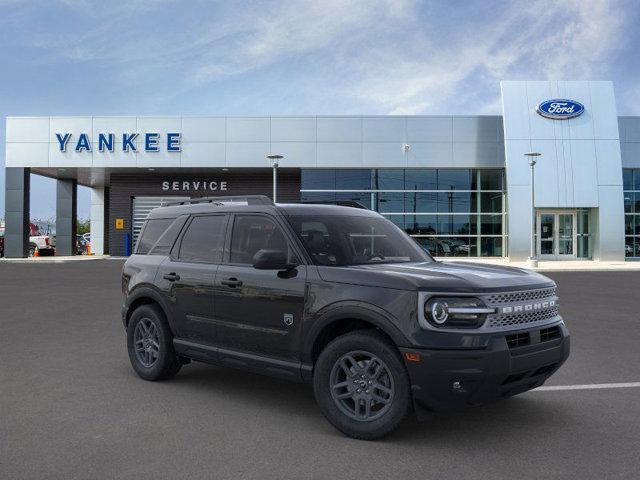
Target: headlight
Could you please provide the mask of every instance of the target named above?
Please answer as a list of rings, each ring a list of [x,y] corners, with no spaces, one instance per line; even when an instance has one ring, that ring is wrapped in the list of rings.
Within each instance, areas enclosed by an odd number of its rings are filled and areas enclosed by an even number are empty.
[[[431,326],[438,328],[478,328],[484,323],[487,314],[495,312],[495,310],[487,307],[480,299],[472,297],[433,297],[424,304],[424,318],[428,321]],[[422,327],[428,327],[426,324]]]

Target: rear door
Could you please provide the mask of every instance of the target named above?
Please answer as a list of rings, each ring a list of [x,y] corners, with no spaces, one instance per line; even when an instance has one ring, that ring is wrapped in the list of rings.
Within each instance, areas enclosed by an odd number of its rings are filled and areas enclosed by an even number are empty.
[[[214,309],[213,290],[215,275],[223,254],[226,231],[229,216],[225,214],[195,215],[188,222],[181,236],[174,246],[171,255],[160,266],[157,278],[168,298],[168,303],[172,309],[172,327],[176,336],[197,343],[212,344],[215,334],[212,322]]]
[[[275,217],[262,214],[235,214],[230,224],[231,232],[229,246],[225,252],[225,260],[218,269],[215,282],[215,307],[218,332],[217,343],[224,349],[297,361],[304,307],[307,266],[300,264],[300,254],[286,230]],[[297,268],[288,272],[254,269],[252,265],[253,256],[261,249],[283,250],[288,254],[289,260],[299,264]]]

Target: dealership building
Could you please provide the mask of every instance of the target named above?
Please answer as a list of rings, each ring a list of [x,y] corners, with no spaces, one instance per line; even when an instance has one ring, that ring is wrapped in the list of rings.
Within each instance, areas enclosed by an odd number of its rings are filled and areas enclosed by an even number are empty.
[[[282,155],[277,172],[277,202],[319,201],[326,202],[355,201],[377,211],[402,228],[438,257],[506,257],[517,262],[529,256],[535,212],[535,246],[539,259],[558,260],[582,259],[611,261],[640,258],[640,117],[618,117],[612,82],[604,81],[502,81],[502,116],[218,116],[116,117],[94,116],[58,117],[9,117],[6,124],[5,256],[22,257],[28,254],[30,174],[57,179],[56,210],[57,255],[69,255],[74,251],[78,184],[91,188],[91,242],[93,254],[127,255],[131,252],[149,209],[172,200],[225,195],[272,194],[272,165],[268,154]],[[533,193],[530,159],[535,159]]]

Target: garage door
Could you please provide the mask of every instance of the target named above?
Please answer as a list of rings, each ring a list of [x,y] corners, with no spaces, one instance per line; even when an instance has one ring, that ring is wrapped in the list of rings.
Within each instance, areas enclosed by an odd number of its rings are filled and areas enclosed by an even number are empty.
[[[169,203],[189,200],[190,197],[166,197],[146,196],[144,197],[134,197],[132,210],[133,244],[135,248],[142,227],[150,211],[155,208],[165,205]]]

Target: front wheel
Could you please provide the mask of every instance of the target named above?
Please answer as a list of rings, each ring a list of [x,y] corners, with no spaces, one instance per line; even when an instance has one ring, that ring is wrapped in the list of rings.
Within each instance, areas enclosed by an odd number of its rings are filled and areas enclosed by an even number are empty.
[[[129,357],[134,370],[142,379],[154,381],[171,378],[176,375],[182,365],[173,347],[173,336],[169,328],[162,311],[156,305],[142,305],[132,313],[127,330],[127,344]]]
[[[370,440],[381,438],[396,429],[408,413],[411,404],[410,383],[406,369],[395,346],[384,337],[376,332],[367,330],[349,333],[336,338],[321,352],[314,369],[314,390],[317,402],[322,412],[332,425],[348,436],[359,439]]]

